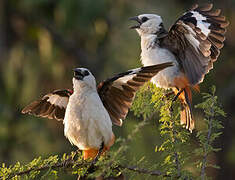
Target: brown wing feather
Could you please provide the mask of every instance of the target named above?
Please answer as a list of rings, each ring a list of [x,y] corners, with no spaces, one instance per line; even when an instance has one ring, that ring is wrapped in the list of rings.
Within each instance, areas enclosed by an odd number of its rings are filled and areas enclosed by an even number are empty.
[[[59,121],[64,119],[65,112],[68,102],[69,98],[72,93],[72,91],[68,90],[57,90],[52,93],[45,95],[42,99],[34,101],[23,109],[22,112],[24,114],[30,114],[41,117],[46,117],[50,119],[55,119]]]
[[[223,47],[225,38],[226,27],[230,24],[226,21],[225,16],[221,15],[221,9],[213,9],[213,4],[207,4],[199,7],[196,3],[189,11],[179,18],[169,31],[168,35],[160,40],[160,45],[172,51],[178,58],[179,63],[182,67],[182,69],[185,73],[191,84],[195,85],[203,81],[205,74],[209,72],[209,70],[213,68],[213,62],[216,61],[220,53],[220,49]]]
[[[148,66],[136,69],[130,70],[124,73],[119,74],[105,81],[100,83],[97,87],[97,90],[102,101],[111,118],[112,122],[116,125],[120,126],[122,125],[122,121],[126,116],[130,107],[135,96],[135,94],[144,83],[148,81],[160,71],[167,67],[172,66],[172,63],[165,63],[161,64],[152,66]]]

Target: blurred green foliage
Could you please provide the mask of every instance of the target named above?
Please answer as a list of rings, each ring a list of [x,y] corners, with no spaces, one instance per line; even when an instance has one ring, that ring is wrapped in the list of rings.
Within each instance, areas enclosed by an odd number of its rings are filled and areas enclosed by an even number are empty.
[[[88,67],[99,81],[112,75],[140,65],[139,57],[140,51],[140,40],[136,33],[128,29],[131,24],[127,18],[144,13],[156,13],[162,16],[167,28],[174,22],[176,18],[192,5],[195,1],[171,0],[160,1],[160,0],[137,1],[121,0],[99,0],[95,1],[89,0],[34,0],[0,0],[0,7],[0,162],[9,165],[18,161],[26,163],[39,156],[46,157],[52,155],[61,154],[77,149],[72,147],[63,135],[63,124],[55,121],[20,114],[21,109],[30,102],[55,89],[62,88],[71,88],[72,68],[77,67]],[[235,70],[235,46],[234,26],[235,18],[235,0],[217,1],[212,1],[217,8],[221,8],[231,24],[226,35],[227,39],[218,61],[214,63],[214,69],[207,75],[201,86],[201,92],[207,92],[209,87],[214,83],[217,87],[218,95],[228,115],[223,121],[224,133],[216,142],[216,146],[222,146],[223,151],[208,157],[211,161],[223,168],[221,170],[207,169],[208,173],[215,179],[225,178],[230,179],[235,176],[235,113],[234,109],[235,103],[235,78],[234,74]],[[139,159],[144,156],[146,162],[156,163],[159,158],[154,151],[156,145],[161,142],[158,130],[158,116],[154,113],[151,120],[141,129],[134,142],[130,142],[130,148],[126,154],[127,159]],[[136,123],[142,121],[141,117],[137,118],[130,112],[122,127],[114,127],[115,137],[127,137]],[[205,125],[201,112],[195,109],[196,127],[200,131]],[[198,145],[194,132],[190,137],[193,142],[189,151],[193,151]],[[194,104],[200,102],[201,96],[195,93],[193,99]],[[201,0],[200,3],[209,2]],[[113,151],[119,147],[114,146]],[[75,177],[65,176],[72,179]],[[146,91],[145,96],[149,97]]]

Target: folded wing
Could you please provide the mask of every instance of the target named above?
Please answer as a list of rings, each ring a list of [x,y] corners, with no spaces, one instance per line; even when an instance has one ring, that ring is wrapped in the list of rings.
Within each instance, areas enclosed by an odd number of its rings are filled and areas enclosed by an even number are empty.
[[[169,49],[179,58],[178,60],[190,83],[193,85],[197,84],[203,81],[205,74],[209,72],[209,70],[213,68],[213,62],[216,61],[220,53],[220,49],[223,47],[223,43],[225,39],[226,28],[229,24],[225,17],[221,15],[221,9],[212,9],[213,5],[209,4],[203,6],[199,6],[196,4],[188,11],[181,16],[170,29],[168,35],[160,40],[160,45]]]
[[[55,91],[51,93],[46,95],[41,99],[35,101],[30,104],[23,109],[22,112],[24,114],[30,114],[41,117],[46,117],[50,119],[55,119],[59,121],[63,120],[64,118],[65,112],[69,99],[70,95],[72,95],[72,91],[70,90],[55,90]]]
[[[136,92],[144,83],[148,81],[160,71],[170,66],[172,66],[172,63],[165,63],[156,65],[150,66],[148,66],[130,70],[126,72],[117,75],[102,82],[97,86],[97,90],[101,99],[111,118],[113,123],[116,125],[120,126],[122,125],[122,121],[126,116],[134,98]]]

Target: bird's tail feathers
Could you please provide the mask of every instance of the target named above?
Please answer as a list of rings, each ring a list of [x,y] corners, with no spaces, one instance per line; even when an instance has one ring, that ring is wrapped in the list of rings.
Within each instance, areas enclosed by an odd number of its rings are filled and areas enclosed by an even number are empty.
[[[185,126],[185,128],[189,130],[191,133],[195,126],[194,119],[192,113],[192,95],[190,87],[185,87],[183,92],[179,95],[179,98],[181,102],[181,124]],[[173,91],[177,94],[176,90]]]

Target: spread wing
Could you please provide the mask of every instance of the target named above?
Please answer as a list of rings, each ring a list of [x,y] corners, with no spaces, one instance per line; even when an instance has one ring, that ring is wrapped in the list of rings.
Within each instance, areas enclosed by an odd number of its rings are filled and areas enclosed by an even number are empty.
[[[22,112],[24,114],[30,114],[41,117],[46,117],[50,119],[55,119],[59,121],[64,119],[65,111],[69,100],[70,94],[71,96],[73,92],[70,90],[55,90],[55,91],[51,93],[46,95],[41,99],[35,101],[30,104],[23,109]]]
[[[160,40],[160,45],[169,49],[179,58],[178,60],[184,71],[190,83],[193,85],[197,84],[203,81],[205,74],[209,72],[209,70],[213,68],[213,62],[217,60],[225,38],[226,27],[230,24],[226,21],[224,16],[220,15],[221,11],[220,9],[212,9],[213,5],[209,4],[203,6],[199,6],[196,4],[188,11],[181,16],[170,29],[168,35]]]
[[[122,121],[126,116],[134,98],[136,92],[144,83],[148,81],[160,71],[167,67],[172,66],[172,63],[165,63],[157,65],[149,66],[148,66],[130,70],[124,73],[121,73],[100,83],[97,87],[97,90],[101,99],[111,118],[113,123],[116,125],[120,126],[122,125]]]

